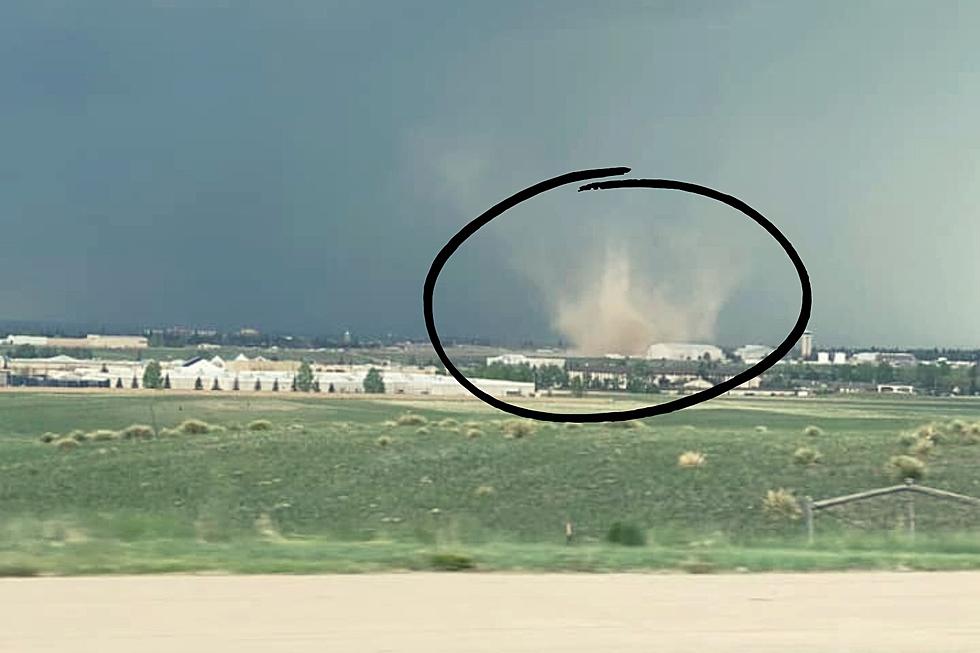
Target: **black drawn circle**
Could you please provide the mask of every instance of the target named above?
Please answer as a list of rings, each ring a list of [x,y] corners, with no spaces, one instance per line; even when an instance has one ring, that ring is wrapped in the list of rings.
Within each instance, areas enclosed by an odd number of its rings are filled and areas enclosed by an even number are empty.
[[[792,330],[775,350],[756,364],[711,388],[664,403],[629,410],[588,413],[554,413],[513,405],[488,394],[467,379],[455,366],[445,352],[435,326],[432,303],[435,285],[442,268],[463,242],[492,220],[520,203],[557,187],[599,178],[611,177],[631,172],[629,167],[613,167],[570,172],[538,183],[503,200],[467,224],[438,252],[429,269],[423,288],[423,307],[425,323],[430,340],[437,354],[451,375],[472,394],[491,406],[517,416],[543,421],[584,423],[626,421],[674,412],[717,397],[759,375],[774,365],[788,353],[805,330],[811,312],[812,296],[808,273],[798,253],[789,241],[768,219],[739,199],[710,188],[691,183],[664,179],[615,179],[591,182],[578,188],[579,192],[584,191],[630,188],[664,189],[675,190],[711,198],[737,210],[765,229],[787,254],[798,274],[801,290],[801,304],[799,316]]]

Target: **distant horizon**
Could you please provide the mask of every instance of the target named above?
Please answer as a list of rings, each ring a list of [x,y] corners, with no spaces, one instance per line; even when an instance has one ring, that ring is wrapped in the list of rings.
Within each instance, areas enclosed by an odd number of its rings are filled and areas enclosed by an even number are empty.
[[[430,343],[426,334],[400,334],[389,331],[377,333],[357,333],[344,327],[332,331],[268,330],[253,324],[222,327],[211,325],[175,324],[156,324],[150,325],[94,323],[44,320],[0,320],[0,339],[12,335],[47,335],[56,333],[67,336],[84,336],[88,334],[123,335],[143,335],[152,330],[185,329],[196,332],[213,330],[222,335],[232,335],[243,329],[255,329],[263,336],[278,338],[292,337],[305,339],[328,338],[343,338],[345,331],[350,331],[351,337],[361,341],[382,341],[411,342],[415,344]],[[839,343],[822,344],[818,333],[814,332],[814,351],[859,350],[980,351],[980,345],[954,345],[938,344],[916,345],[901,345],[874,343],[844,344]],[[498,347],[517,350],[531,348],[549,348],[570,351],[576,348],[559,338],[552,340],[540,339],[528,341],[510,340],[477,335],[457,335],[442,336],[446,342],[472,343],[476,346]],[[663,342],[695,342],[714,345],[724,349],[734,349],[747,345],[762,345],[774,347],[774,343],[756,342],[726,343],[708,339],[693,341],[658,341]],[[607,352],[607,354],[628,356],[617,352]],[[643,358],[634,354],[631,358]]]

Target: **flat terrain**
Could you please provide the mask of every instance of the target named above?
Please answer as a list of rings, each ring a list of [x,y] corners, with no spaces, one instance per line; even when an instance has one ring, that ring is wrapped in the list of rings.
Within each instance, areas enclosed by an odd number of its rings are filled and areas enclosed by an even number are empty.
[[[575,653],[668,651],[675,653],[974,653],[980,649],[980,573],[959,573],[680,576],[666,575],[442,575],[432,574],[345,576],[148,577],[9,579],[0,581],[0,605],[4,605],[4,625],[0,632],[0,649],[8,653],[51,653],[87,651],[106,653],[205,651],[209,653],[323,652],[476,653]]]
[[[520,422],[477,401],[384,397],[352,399],[287,392],[257,396],[231,392],[15,392],[0,392],[0,576],[208,571],[244,573],[315,573],[412,570],[592,571],[675,570],[692,572],[893,569],[940,570],[980,569],[980,509],[922,498],[915,505],[916,538],[907,537],[907,504],[898,496],[818,514],[815,545],[808,546],[799,514],[769,512],[763,502],[770,490],[784,489],[793,497],[826,498],[896,483],[889,460],[896,455],[914,456],[924,465],[927,485],[968,495],[980,496],[980,400],[906,397],[728,398],[639,422],[579,425]],[[539,405],[553,409],[618,410],[645,399],[589,395],[580,400],[541,399]],[[618,521],[647,539],[643,547],[608,544],[605,536]],[[686,451],[703,453],[703,465],[685,469],[678,460]],[[565,519],[575,524],[574,546],[565,546]],[[137,424],[144,436],[127,437],[127,427]]]

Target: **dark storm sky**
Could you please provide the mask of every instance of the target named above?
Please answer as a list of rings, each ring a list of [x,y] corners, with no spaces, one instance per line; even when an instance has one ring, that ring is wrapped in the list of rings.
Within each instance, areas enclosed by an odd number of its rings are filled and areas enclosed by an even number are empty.
[[[354,331],[422,335],[420,285],[433,255],[461,225],[499,199],[531,183],[569,170],[627,164],[643,176],[685,179],[733,193],[762,211],[798,245],[815,285],[812,326],[826,343],[980,345],[979,228],[980,116],[980,6],[973,3],[612,2],[216,2],[212,0],[47,2],[7,0],[0,13],[0,319],[139,324],[204,324],[315,332]],[[456,266],[439,309],[447,331],[492,336],[547,333],[550,322],[536,275],[514,259],[516,245],[556,235],[532,230],[486,239]],[[791,272],[770,245],[743,245],[744,272],[718,316],[719,341],[779,341],[785,320],[759,321],[760,310],[795,317],[793,284],[765,284]],[[557,239],[587,237],[573,230]]]

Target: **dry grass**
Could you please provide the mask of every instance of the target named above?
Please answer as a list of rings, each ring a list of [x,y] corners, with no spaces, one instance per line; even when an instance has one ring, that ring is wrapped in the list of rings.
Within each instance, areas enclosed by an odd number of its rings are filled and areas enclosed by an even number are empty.
[[[694,451],[688,451],[681,454],[678,458],[678,466],[684,469],[695,469],[703,467],[706,463],[706,456],[702,452]]]
[[[798,501],[791,491],[782,488],[774,490],[768,490],[763,500],[763,511],[770,517],[786,519],[797,519],[802,515],[802,510]]]
[[[486,496],[491,495],[495,493],[495,488],[491,485],[480,485],[475,489],[474,494],[477,496]]]

